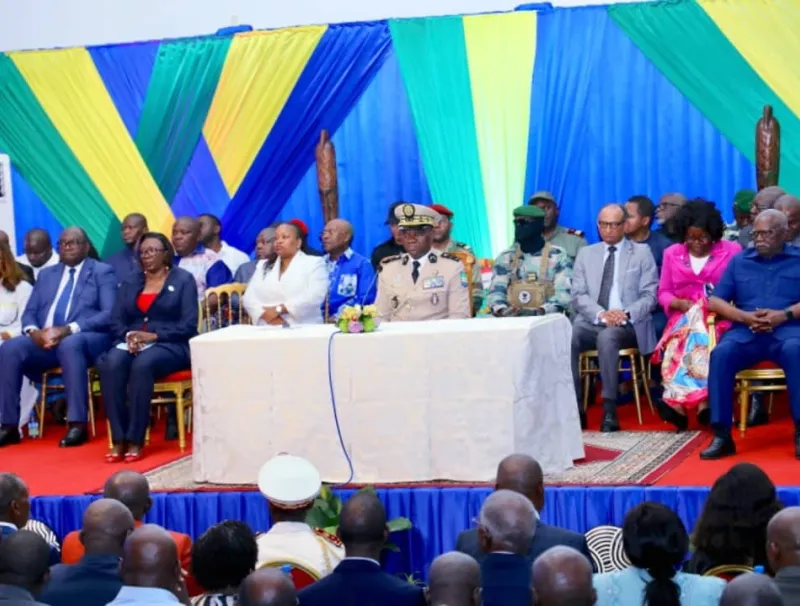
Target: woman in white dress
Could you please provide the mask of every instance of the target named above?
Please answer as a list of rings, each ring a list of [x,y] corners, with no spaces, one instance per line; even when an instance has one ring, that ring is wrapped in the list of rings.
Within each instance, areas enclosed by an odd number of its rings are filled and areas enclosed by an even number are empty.
[[[271,263],[267,260],[259,261],[242,299],[245,309],[253,324],[274,326],[323,323],[322,308],[328,289],[328,275],[323,258],[305,254],[302,250],[302,234],[297,226],[289,223],[282,223],[276,228],[275,241],[276,260]]]

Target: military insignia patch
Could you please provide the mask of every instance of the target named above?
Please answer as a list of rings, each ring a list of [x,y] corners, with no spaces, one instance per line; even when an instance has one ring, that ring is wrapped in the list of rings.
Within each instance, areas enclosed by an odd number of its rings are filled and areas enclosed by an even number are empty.
[[[391,300],[392,307],[396,310],[399,306],[399,299],[397,296],[393,296]]]
[[[432,305],[436,306],[439,302],[439,297],[437,293],[433,293],[431,300]]]
[[[415,213],[415,209],[413,205],[411,204],[404,204],[402,208],[402,210],[404,217],[408,219],[412,219],[414,217]]]
[[[518,298],[519,298],[520,303],[524,304],[528,304],[531,300],[531,296],[530,292],[526,291],[520,291]]]
[[[467,287],[469,283],[468,278],[466,272],[461,272],[460,276],[461,284],[462,286]]]

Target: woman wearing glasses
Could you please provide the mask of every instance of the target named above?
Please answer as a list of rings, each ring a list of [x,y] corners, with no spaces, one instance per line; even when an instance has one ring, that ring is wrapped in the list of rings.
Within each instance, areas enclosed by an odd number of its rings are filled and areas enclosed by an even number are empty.
[[[676,234],[680,237],[680,242],[665,249],[657,299],[667,315],[667,326],[653,356],[653,362],[660,362],[663,382],[663,397],[658,403],[659,415],[682,431],[688,426],[687,410],[698,409],[698,419],[704,423],[708,413],[707,402],[708,371],[710,358],[707,302],[714,285],[718,282],[731,259],[741,250],[740,244],[723,239],[725,224],[719,211],[712,203],[698,199],[686,203],[675,217]],[[718,337],[730,325],[721,321],[717,326]]]
[[[113,463],[121,461],[132,462],[141,459],[155,382],[171,373],[188,369],[190,365],[189,340],[197,334],[198,312],[197,289],[193,275],[173,265],[174,253],[169,240],[161,233],[147,233],[142,236],[139,247],[140,263],[143,271],[131,276],[120,285],[112,317],[111,331],[115,346],[99,360],[97,365],[107,414],[111,428],[113,446],[106,456],[106,462]]]

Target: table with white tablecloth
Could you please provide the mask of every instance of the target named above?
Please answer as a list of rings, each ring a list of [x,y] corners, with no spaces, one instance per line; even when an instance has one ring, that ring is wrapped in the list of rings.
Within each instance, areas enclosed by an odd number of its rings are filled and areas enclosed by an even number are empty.
[[[234,326],[198,336],[190,342],[194,385],[193,478],[196,482],[223,484],[254,484],[261,464],[281,451],[305,457],[318,468],[325,482],[345,482],[351,473],[341,442],[352,460],[355,483],[375,483],[434,481],[491,481],[499,461],[510,453],[526,453],[538,459],[546,474],[564,471],[584,455],[578,411],[570,367],[570,322],[563,315],[532,318],[479,319],[384,323],[372,334],[341,334],[331,325],[314,325],[289,328]]]

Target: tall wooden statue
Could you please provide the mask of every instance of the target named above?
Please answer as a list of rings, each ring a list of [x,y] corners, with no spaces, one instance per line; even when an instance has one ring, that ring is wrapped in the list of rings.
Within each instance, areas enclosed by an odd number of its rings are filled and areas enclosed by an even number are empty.
[[[756,156],[757,186],[759,191],[767,187],[778,185],[780,156],[780,124],[774,116],[771,106],[765,105],[763,109],[763,115],[758,121],[756,127]]]
[[[338,217],[339,206],[338,199],[338,184],[335,149],[327,130],[323,130],[315,151],[318,183],[318,187],[325,223]]]

